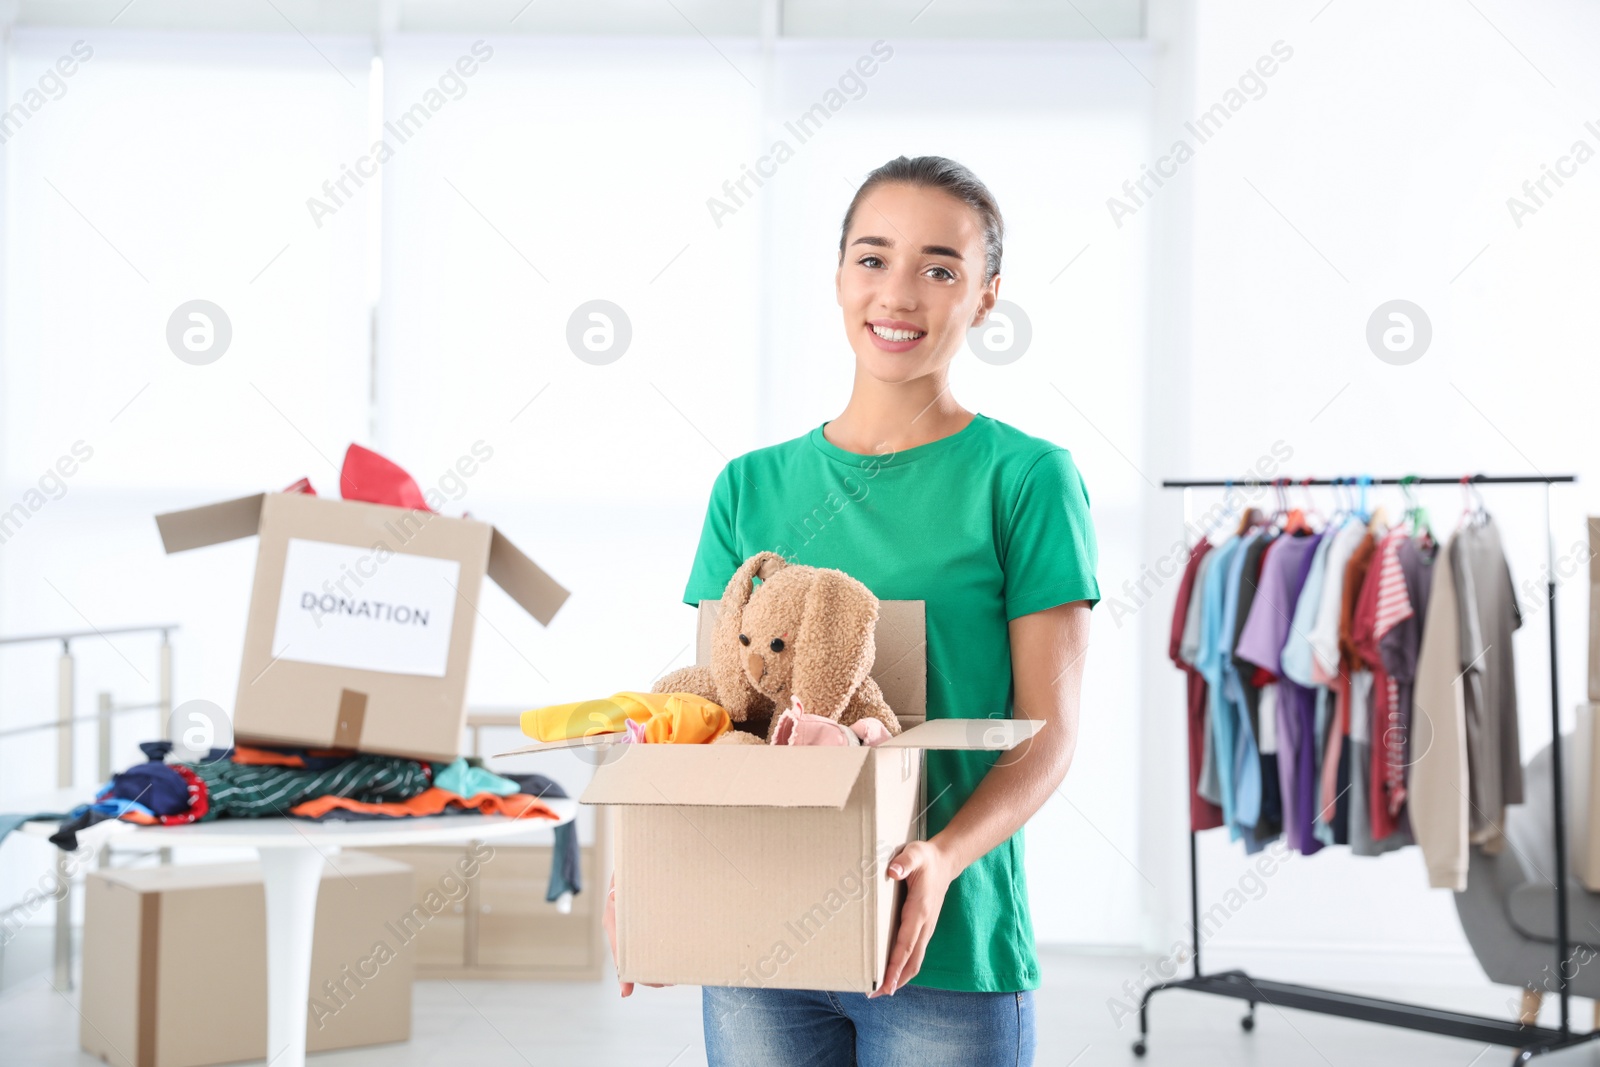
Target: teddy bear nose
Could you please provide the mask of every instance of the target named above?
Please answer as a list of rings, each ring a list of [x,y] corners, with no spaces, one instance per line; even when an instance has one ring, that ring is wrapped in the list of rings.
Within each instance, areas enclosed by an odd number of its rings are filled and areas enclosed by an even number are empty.
[[[753,681],[759,680],[764,672],[764,661],[758,652],[752,651],[747,658],[746,667],[747,673]]]

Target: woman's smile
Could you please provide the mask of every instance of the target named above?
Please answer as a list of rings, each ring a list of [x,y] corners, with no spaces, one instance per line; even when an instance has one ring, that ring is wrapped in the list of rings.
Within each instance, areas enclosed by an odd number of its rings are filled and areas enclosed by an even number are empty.
[[[905,352],[913,348],[927,336],[927,331],[912,323],[894,319],[874,319],[867,322],[867,332],[874,345],[881,350],[893,352]]]

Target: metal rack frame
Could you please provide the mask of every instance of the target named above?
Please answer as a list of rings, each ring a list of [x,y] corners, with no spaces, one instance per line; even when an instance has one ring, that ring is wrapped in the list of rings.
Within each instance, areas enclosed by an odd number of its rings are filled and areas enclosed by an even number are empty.
[[[1547,556],[1547,612],[1549,623],[1550,696],[1556,896],[1557,900],[1556,965],[1561,1021],[1558,1029],[1321,988],[1253,978],[1241,969],[1205,974],[1201,970],[1197,832],[1189,831],[1191,929],[1195,937],[1192,977],[1154,984],[1142,996],[1139,1014],[1140,1035],[1132,1047],[1136,1055],[1144,1056],[1148,1034],[1148,1002],[1161,990],[1181,989],[1244,1000],[1250,1005],[1240,1024],[1247,1032],[1254,1029],[1255,1004],[1264,1003],[1516,1048],[1513,1065],[1526,1063],[1534,1056],[1600,1039],[1600,1030],[1577,1034],[1571,1031],[1568,978],[1564,964],[1569,954],[1566,826],[1560,713],[1554,557],[1549,496],[1549,485],[1576,482],[1574,475],[1530,475],[1492,476],[1479,474],[1466,477],[1378,477],[1319,479],[1163,480],[1162,489],[1184,489],[1185,527],[1190,519],[1190,489],[1247,486],[1297,486],[1543,484]]]

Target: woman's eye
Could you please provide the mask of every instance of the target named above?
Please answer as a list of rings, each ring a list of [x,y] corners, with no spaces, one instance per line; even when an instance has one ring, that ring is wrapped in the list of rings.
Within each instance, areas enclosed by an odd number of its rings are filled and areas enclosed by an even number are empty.
[[[784,651],[785,645],[784,641],[780,638],[775,638],[771,641],[770,646],[771,650],[776,653]]]
[[[938,280],[953,280],[955,276],[951,271],[941,266],[930,267],[930,272],[935,271],[939,272]]]
[[[859,259],[857,264],[868,267],[882,266],[882,260],[878,257],[874,255],[868,255]]]

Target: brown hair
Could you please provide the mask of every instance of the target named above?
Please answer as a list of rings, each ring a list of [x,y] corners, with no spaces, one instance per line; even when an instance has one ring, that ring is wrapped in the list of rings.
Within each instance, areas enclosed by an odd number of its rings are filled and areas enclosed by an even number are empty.
[[[847,236],[858,206],[871,190],[881,184],[898,183],[941,190],[966,204],[976,213],[983,228],[986,264],[985,285],[1000,272],[1004,226],[997,204],[987,187],[964,165],[941,156],[922,156],[911,158],[901,156],[873,170],[859,187],[847,210],[841,230],[839,252],[842,263]]]

